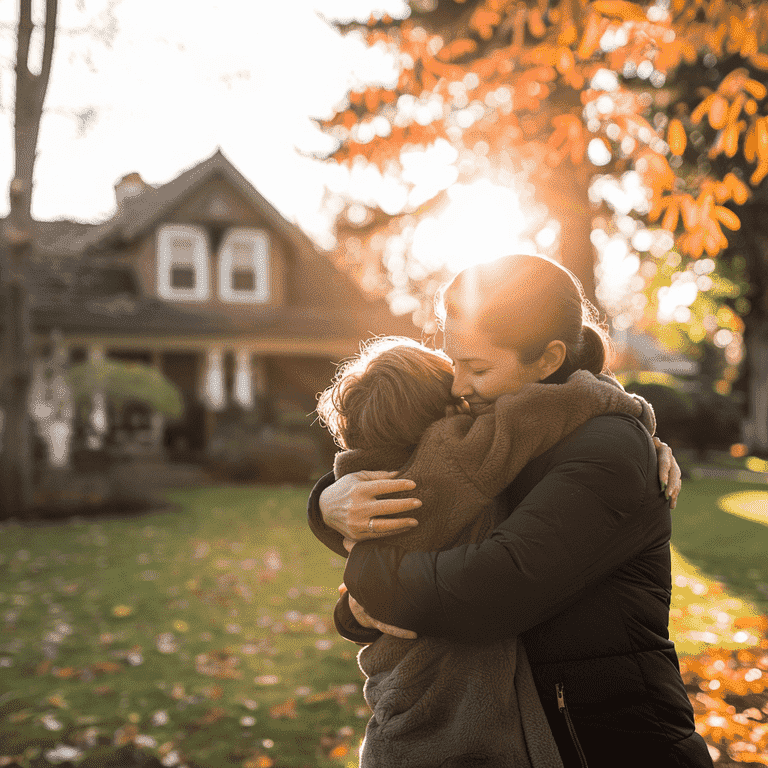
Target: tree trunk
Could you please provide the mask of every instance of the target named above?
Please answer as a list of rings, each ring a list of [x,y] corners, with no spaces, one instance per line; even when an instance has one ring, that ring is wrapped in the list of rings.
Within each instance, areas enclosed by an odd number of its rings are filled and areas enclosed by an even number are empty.
[[[742,223],[733,246],[733,252],[746,258],[749,288],[745,296],[750,302],[750,311],[744,318],[745,325],[744,334],[745,360],[739,384],[747,396],[747,415],[743,425],[743,438],[750,451],[768,457],[768,235],[765,231],[764,224],[768,215],[768,205],[762,200],[757,200],[742,207],[739,213]]]
[[[548,208],[552,216],[561,223],[560,252],[562,264],[571,270],[581,281],[586,297],[597,307],[595,291],[595,264],[596,254],[590,238],[592,217],[591,205],[588,197],[589,177],[585,168],[568,166],[555,169],[549,179],[538,182],[538,197]]]
[[[756,328],[752,328],[745,342],[749,362],[748,399],[748,416],[744,423],[744,439],[751,452],[764,456],[768,456],[768,324],[764,323]]]
[[[6,374],[3,398],[5,415],[3,436],[2,473],[0,477],[0,517],[23,516],[30,507],[32,494],[32,452],[29,415],[27,399],[31,374],[29,314],[26,286],[21,282],[13,280],[8,282],[4,293],[5,305],[4,320],[5,342],[3,352]]]
[[[46,10],[42,59],[39,74],[34,74],[29,67],[30,42],[33,30],[31,0],[19,0],[19,19],[17,35],[15,113],[14,117],[15,167],[10,189],[10,211],[2,232],[3,245],[2,284],[5,309],[3,321],[4,342],[2,346],[3,362],[2,394],[5,416],[0,472],[0,517],[23,516],[30,510],[32,498],[32,452],[28,397],[31,374],[31,327],[26,268],[34,253],[33,225],[31,211],[34,167],[42,110],[50,76],[56,27],[57,0],[46,0]]]

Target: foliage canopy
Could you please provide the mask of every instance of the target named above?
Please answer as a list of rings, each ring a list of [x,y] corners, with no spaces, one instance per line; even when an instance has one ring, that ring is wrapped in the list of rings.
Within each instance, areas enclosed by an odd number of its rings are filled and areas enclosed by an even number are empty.
[[[643,263],[631,290],[647,297],[615,309],[625,323],[653,324],[659,311],[659,289],[668,289],[679,280],[694,282],[707,301],[693,309],[692,337],[670,339],[678,345],[712,339],[723,329],[716,345],[723,349],[733,340],[730,363],[737,362],[743,316],[762,291],[747,288],[768,265],[765,250],[744,242],[740,229],[754,230],[766,202],[768,167],[768,3],[715,0],[636,2],[620,0],[432,0],[412,3],[408,19],[372,18],[366,23],[346,23],[341,29],[363,34],[368,43],[391,51],[399,71],[395,83],[361,85],[323,126],[339,143],[331,158],[346,165],[364,161],[387,173],[402,174],[404,153],[443,139],[455,148],[458,179],[494,175],[504,184],[511,169],[534,181],[539,197],[558,214],[556,198],[566,187],[584,190],[583,200],[568,193],[558,212],[583,205],[589,187],[592,207],[575,211],[586,220],[596,214],[592,235],[623,236]],[[416,219],[440,201],[441,197],[393,216],[370,211],[363,226],[341,226],[340,238],[365,238],[365,249],[384,252],[383,238],[409,231]],[[717,258],[737,244],[745,263],[730,261],[720,272],[708,264],[694,273],[695,261]],[[629,202],[619,187],[639,180],[646,193]],[[408,281],[390,269],[390,281]],[[661,258],[675,248],[671,263]]]

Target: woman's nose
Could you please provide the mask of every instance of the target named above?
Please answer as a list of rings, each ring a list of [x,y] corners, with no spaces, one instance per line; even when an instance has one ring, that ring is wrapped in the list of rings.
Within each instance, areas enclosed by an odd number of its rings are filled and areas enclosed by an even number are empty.
[[[466,397],[472,392],[471,387],[466,383],[465,378],[461,375],[455,375],[451,391],[451,395],[456,398],[462,397]]]

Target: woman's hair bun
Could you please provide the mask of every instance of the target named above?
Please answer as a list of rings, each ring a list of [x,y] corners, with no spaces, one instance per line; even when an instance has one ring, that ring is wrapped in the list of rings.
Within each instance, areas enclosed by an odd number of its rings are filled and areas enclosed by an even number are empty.
[[[576,357],[574,370],[583,369],[597,375],[603,371],[610,357],[611,351],[611,342],[607,332],[600,327],[591,323],[585,323],[582,327],[582,337]]]

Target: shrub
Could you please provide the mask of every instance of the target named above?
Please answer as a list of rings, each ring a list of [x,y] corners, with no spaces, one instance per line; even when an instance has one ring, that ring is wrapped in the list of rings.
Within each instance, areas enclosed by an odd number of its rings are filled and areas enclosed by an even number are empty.
[[[640,376],[626,381],[626,389],[647,399],[655,409],[657,421],[657,430],[662,438],[674,446],[694,447],[701,455],[709,449],[726,449],[739,440],[742,415],[740,402],[732,396],[719,395],[703,382],[688,384],[669,376],[654,379]]]
[[[242,411],[234,407],[219,416],[218,424],[205,450],[206,468],[215,479],[223,481],[271,483],[286,482],[306,483],[323,470],[323,453],[318,439],[312,432],[310,426],[265,424],[259,421],[258,410],[252,412]]]

